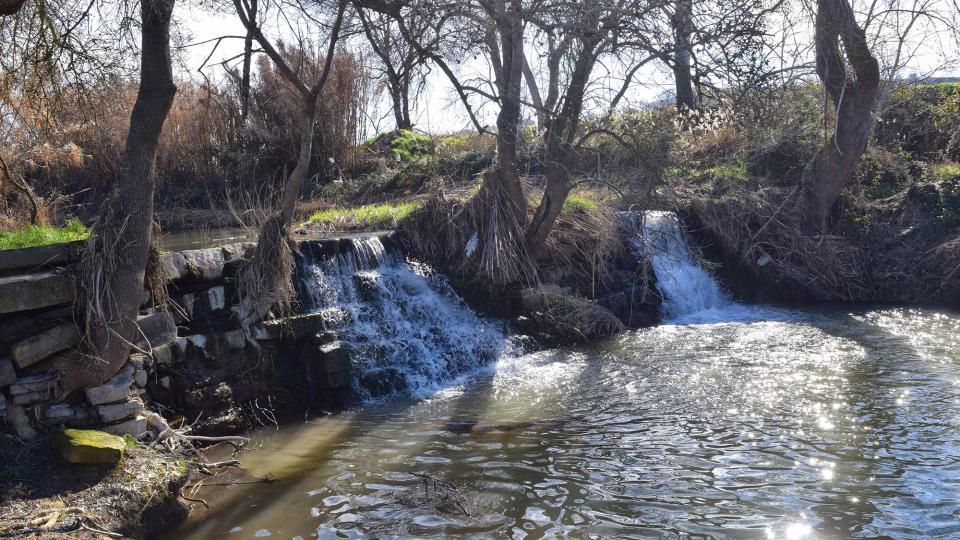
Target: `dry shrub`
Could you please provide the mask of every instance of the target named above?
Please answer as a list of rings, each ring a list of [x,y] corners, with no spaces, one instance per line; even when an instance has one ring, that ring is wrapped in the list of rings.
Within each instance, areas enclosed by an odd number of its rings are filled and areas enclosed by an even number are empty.
[[[739,268],[753,274],[758,281],[778,283],[781,292],[796,299],[823,301],[863,301],[876,298],[875,290],[870,282],[865,256],[862,249],[841,236],[829,235],[807,236],[803,234],[795,200],[797,190],[785,191],[773,189],[755,191],[735,190],[721,197],[692,197],[689,206],[691,217],[717,242],[727,258],[736,261]]]
[[[580,289],[595,296],[597,288],[609,273],[612,261],[620,256],[625,247],[618,220],[614,210],[602,204],[597,210],[590,212],[562,212],[546,240],[543,258],[551,265],[575,276]]]
[[[956,236],[928,251],[919,264],[922,273],[933,277],[933,283],[928,288],[928,297],[936,298],[943,302],[956,302],[960,295],[960,236]]]
[[[517,222],[509,196],[485,185],[480,191],[466,202],[445,197],[442,193],[430,199],[420,210],[413,212],[403,224],[404,237],[408,247],[424,259],[458,275],[478,278],[498,285],[535,283],[537,279],[536,266],[526,250],[523,224]]]
[[[262,225],[256,246],[241,270],[237,286],[241,303],[234,309],[249,342],[255,345],[256,341],[252,336],[252,325],[264,319],[273,308],[282,312],[289,312],[296,295],[293,279],[297,249],[296,242],[290,237],[288,229],[283,226],[281,215],[275,214]]]
[[[261,64],[252,84],[249,122],[241,120],[238,89],[230,77],[222,84],[179,81],[177,95],[166,121],[157,158],[157,210],[184,208],[223,208],[225,190],[236,200],[256,201],[255,206],[270,198],[263,193],[277,191],[298,157],[300,108],[294,93],[268,63]],[[97,80],[50,95],[26,94],[27,80],[0,85],[0,142],[11,165],[39,195],[49,201],[65,194],[81,207],[94,210],[118,180],[131,112],[138,86],[125,75],[107,73]],[[312,166],[318,183],[340,176],[359,163],[357,145],[362,136],[364,110],[372,99],[369,74],[358,57],[349,52],[341,52],[334,58],[334,66],[320,100]],[[310,54],[288,47],[284,52],[309,78],[318,67]],[[2,221],[23,224],[19,201],[15,208],[1,207]],[[55,215],[50,221],[62,221],[63,216]],[[82,218],[93,213],[80,211]]]
[[[608,309],[588,299],[576,296],[544,293],[544,301],[546,308],[542,314],[537,316],[556,333],[569,339],[580,341],[587,341],[616,334],[625,330],[623,322],[613,313]]]

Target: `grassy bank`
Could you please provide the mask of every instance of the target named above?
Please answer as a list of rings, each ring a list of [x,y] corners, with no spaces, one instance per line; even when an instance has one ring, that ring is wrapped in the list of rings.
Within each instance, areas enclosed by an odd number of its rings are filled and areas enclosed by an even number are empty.
[[[42,226],[30,225],[22,229],[0,233],[0,250],[31,247],[76,241],[86,239],[90,233],[90,229],[84,226],[79,220],[72,219],[64,227]]]
[[[398,223],[423,204],[418,201],[407,201],[405,202],[374,204],[348,208],[332,208],[316,212],[308,218],[307,225],[325,230],[350,231],[359,230],[391,229],[397,227]]]

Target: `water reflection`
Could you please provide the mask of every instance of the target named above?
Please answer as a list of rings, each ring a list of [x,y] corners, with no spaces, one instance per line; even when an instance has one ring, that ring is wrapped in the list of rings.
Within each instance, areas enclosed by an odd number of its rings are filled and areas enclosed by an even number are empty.
[[[960,537],[960,317],[926,310],[878,310],[860,313],[814,312],[751,322],[663,326],[619,337],[596,350],[547,352],[502,360],[492,369],[423,401],[398,400],[258,435],[259,448],[243,458],[252,478],[270,473],[278,480],[271,484],[225,486],[201,492],[216,510],[193,518],[170,538],[250,538],[264,531],[276,538],[434,536],[537,538],[542,537],[726,537],[733,538]],[[454,483],[462,491],[468,514],[425,496],[422,481],[411,472]]]

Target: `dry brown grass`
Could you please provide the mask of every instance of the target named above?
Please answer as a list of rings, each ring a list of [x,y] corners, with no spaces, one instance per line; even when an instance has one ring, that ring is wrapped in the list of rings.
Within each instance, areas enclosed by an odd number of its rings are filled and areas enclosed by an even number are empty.
[[[609,206],[602,204],[595,211],[587,213],[561,213],[554,228],[546,240],[543,259],[553,266],[573,273],[580,284],[589,284],[589,287],[580,286],[584,290],[588,289],[594,297],[597,288],[609,272],[611,262],[620,255],[625,246],[616,214]]]
[[[626,330],[623,322],[611,311],[593,301],[582,297],[567,295],[544,293],[544,301],[546,308],[542,315],[548,325],[557,333],[569,339],[577,341],[588,341],[613,335]]]
[[[537,269],[526,250],[523,225],[517,221],[507,196],[484,187],[473,197],[465,202],[439,194],[426,202],[421,209],[413,212],[402,224],[405,241],[413,253],[458,275],[479,278],[498,285],[513,284],[532,284],[537,282]]]
[[[241,301],[236,308],[237,316],[249,342],[256,346],[256,342],[252,337],[252,325],[264,319],[271,310],[276,310],[277,314],[290,311],[295,297],[293,278],[297,248],[296,242],[290,237],[288,229],[282,225],[282,220],[280,214],[275,214],[264,223],[260,230],[257,244],[252,253],[250,260],[246,261],[241,271],[237,286]]]
[[[737,190],[721,197],[693,196],[689,203],[689,210],[696,222],[705,229],[720,246],[728,257],[739,261],[741,267],[758,275],[763,274],[762,281],[779,283],[786,288],[794,288],[809,300],[826,301],[863,301],[875,298],[877,292],[870,281],[865,255],[862,249],[841,236],[825,234],[821,235],[806,235],[802,232],[794,198],[797,190],[787,191],[769,189],[757,191]],[[769,262],[761,267],[757,262],[768,258]]]

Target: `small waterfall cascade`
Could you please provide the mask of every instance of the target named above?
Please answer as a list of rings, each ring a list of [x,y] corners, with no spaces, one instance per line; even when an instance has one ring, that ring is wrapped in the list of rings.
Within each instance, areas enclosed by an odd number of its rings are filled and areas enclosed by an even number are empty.
[[[387,249],[378,236],[341,239],[337,249],[317,249],[304,254],[300,269],[302,291],[301,303],[311,311],[321,313],[327,329],[336,331],[354,350],[352,372],[354,388],[363,397],[368,399],[395,393],[408,393],[418,397],[428,395],[459,375],[476,370],[496,360],[508,344],[503,328],[476,315],[451,288],[445,278],[425,265],[406,260],[398,249]]]
[[[667,211],[648,211],[644,212],[621,212],[620,220],[633,238],[634,250],[638,256],[648,256],[657,278],[657,286],[662,294],[661,315],[667,320],[673,321],[694,319],[699,320],[709,320],[730,308],[739,307],[708,271],[700,265],[687,243],[681,223],[675,213]]]

